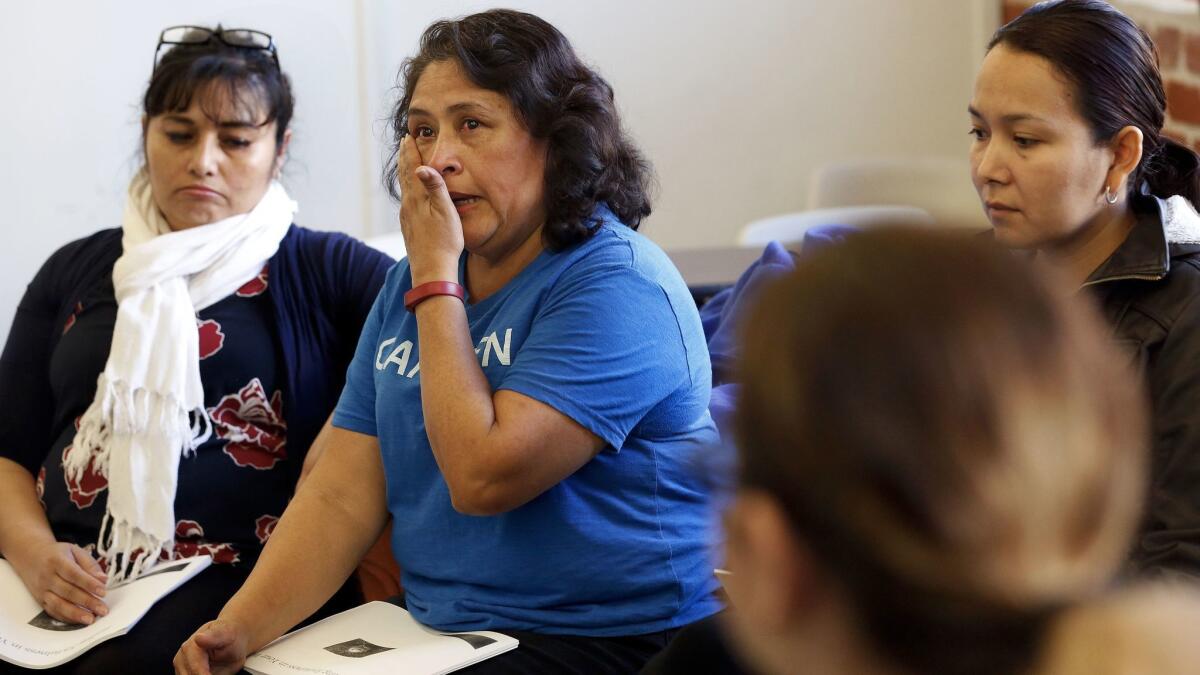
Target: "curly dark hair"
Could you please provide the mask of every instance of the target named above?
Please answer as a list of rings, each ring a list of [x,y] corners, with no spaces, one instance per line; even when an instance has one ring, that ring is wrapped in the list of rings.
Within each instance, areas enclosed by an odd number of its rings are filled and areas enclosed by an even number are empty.
[[[391,114],[392,149],[384,171],[384,183],[392,197],[399,200],[396,163],[401,139],[407,134],[408,112],[415,86],[429,63],[453,59],[459,63],[470,80],[478,86],[502,94],[511,102],[521,122],[534,138],[547,141],[548,151],[544,180],[546,220],[542,239],[549,250],[562,250],[591,237],[600,225],[593,213],[598,204],[606,204],[624,224],[636,230],[642,219],[651,213],[650,190],[653,180],[651,167],[622,129],[611,86],[597,73],[582,63],[565,36],[552,25],[536,16],[512,10],[496,9],[456,19],[435,22],[423,33],[418,54],[404,61],[399,75],[401,95]]]

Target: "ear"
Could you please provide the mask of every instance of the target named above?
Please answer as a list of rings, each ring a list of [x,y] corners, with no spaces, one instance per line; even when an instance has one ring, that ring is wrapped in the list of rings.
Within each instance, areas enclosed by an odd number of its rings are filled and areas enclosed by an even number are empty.
[[[1125,127],[1118,131],[1108,146],[1113,154],[1113,160],[1106,177],[1105,187],[1109,188],[1115,195],[1124,195],[1126,191],[1126,181],[1132,175],[1139,165],[1142,158],[1144,133],[1137,127],[1132,125]]]
[[[777,499],[762,490],[742,490],[727,516],[727,560],[732,576],[728,583],[731,605],[766,632],[786,631],[798,615],[805,615],[815,602],[819,588],[816,566],[807,547],[798,537]]]
[[[284,133],[277,149],[273,174],[273,178],[278,179],[283,166],[287,158],[287,153],[292,135],[290,127]]]

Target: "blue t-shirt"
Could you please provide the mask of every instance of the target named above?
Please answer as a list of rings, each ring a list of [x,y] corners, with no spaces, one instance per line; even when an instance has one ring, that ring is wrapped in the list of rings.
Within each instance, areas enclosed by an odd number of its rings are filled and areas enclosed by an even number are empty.
[[[408,608],[419,621],[444,631],[507,629],[603,637],[649,633],[686,624],[717,612],[709,544],[713,514],[709,493],[696,472],[695,458],[718,440],[708,409],[711,381],[710,363],[696,306],[678,272],[659,248],[600,208],[603,224],[593,238],[560,253],[544,251],[499,292],[465,308],[478,359],[493,390],[509,389],[554,407],[604,440],[607,446],[577,472],[521,507],[496,516],[468,516],[455,511],[425,433],[420,392],[419,350],[416,318],[403,307],[402,296],[412,285],[407,260],[392,268],[368,318],[333,421],[336,426],[379,437],[393,523],[393,549],[401,570]]]

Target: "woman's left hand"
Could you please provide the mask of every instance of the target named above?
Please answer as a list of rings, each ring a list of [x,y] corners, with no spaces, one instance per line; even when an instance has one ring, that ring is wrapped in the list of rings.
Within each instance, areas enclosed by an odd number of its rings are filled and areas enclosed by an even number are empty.
[[[405,136],[401,141],[398,159],[398,177],[401,193],[400,221],[414,286],[430,281],[457,281],[459,260],[464,247],[462,224],[442,176],[434,169],[424,165],[411,136]]]

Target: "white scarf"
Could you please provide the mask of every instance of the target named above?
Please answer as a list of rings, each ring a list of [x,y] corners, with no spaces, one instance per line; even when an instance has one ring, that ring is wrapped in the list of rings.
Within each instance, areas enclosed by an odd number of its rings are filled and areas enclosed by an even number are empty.
[[[123,218],[122,256],[114,264],[113,282],[118,308],[108,360],[98,382],[95,398],[80,420],[72,448],[63,463],[69,478],[80,481],[89,465],[108,479],[108,500],[96,550],[107,560],[110,584],[138,576],[165,555],[172,556],[176,524],[173,510],[180,457],[192,451],[212,435],[200,377],[197,312],[228,296],[259,273],[288,230],[298,206],[275,180],[253,210],[211,224],[172,232],[154,202],[147,174],[142,170],[130,183]]]

